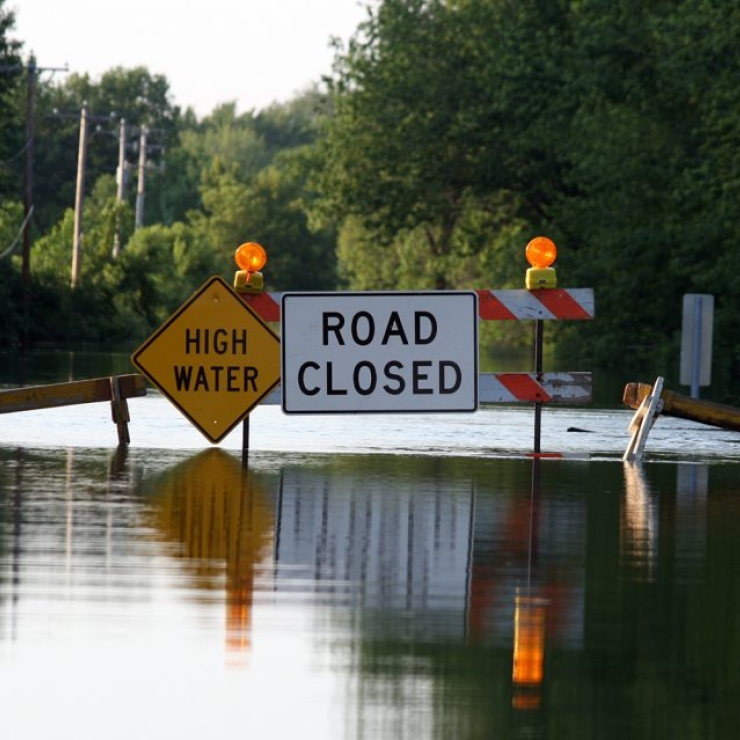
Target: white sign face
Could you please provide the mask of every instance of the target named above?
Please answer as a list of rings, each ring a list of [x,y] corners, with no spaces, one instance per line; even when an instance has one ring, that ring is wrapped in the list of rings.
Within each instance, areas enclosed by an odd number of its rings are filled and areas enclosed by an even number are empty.
[[[282,374],[282,408],[285,413],[473,412],[478,408],[478,298],[476,292],[420,292],[285,293],[282,298],[281,320]]]
[[[714,296],[710,294],[685,294],[683,298],[682,327],[680,361],[680,384],[693,387],[694,392],[700,386],[709,386],[711,382],[714,314]]]

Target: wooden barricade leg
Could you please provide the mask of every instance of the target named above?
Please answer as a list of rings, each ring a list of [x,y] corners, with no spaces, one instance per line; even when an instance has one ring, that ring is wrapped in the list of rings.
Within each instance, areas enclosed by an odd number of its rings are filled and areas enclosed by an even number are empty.
[[[126,398],[122,396],[118,376],[110,376],[112,420],[117,427],[119,446],[127,446],[130,442],[130,437],[128,427],[128,423],[130,420],[129,410]]]

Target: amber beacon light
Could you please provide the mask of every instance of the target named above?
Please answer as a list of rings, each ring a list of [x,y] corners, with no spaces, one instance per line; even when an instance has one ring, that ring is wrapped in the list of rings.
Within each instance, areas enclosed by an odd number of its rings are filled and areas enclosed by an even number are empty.
[[[234,288],[237,292],[250,293],[263,292],[264,282],[261,270],[267,262],[267,255],[265,249],[259,244],[255,242],[247,242],[240,245],[235,251],[235,261],[240,270],[236,271],[234,281]]]
[[[557,247],[551,239],[543,236],[537,236],[527,244],[525,251],[526,258],[531,266],[526,272],[525,287],[530,290],[549,288],[555,288],[557,284],[556,270],[551,267],[557,256]]]

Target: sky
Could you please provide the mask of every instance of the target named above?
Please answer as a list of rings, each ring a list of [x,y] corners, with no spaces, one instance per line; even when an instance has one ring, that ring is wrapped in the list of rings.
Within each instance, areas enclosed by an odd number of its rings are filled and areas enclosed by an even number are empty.
[[[171,102],[183,108],[192,107],[200,118],[210,113],[220,104],[235,102],[239,113],[260,110],[276,102],[287,102],[329,73],[334,55],[329,40],[336,36],[346,42],[366,16],[366,0],[206,0],[200,4],[182,0],[5,0],[4,9],[15,13],[15,27],[8,36],[23,43],[23,60],[33,51],[38,67],[68,67],[70,72],[90,75],[94,80],[113,67],[132,68],[145,65],[151,74],[163,74],[169,82]],[[63,72],[55,72],[54,80],[63,80]]]

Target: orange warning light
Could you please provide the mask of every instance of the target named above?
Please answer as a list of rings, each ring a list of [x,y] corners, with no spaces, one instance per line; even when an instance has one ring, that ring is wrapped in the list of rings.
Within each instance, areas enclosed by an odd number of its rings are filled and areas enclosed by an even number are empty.
[[[527,245],[525,251],[526,258],[530,265],[535,268],[545,268],[550,267],[557,257],[557,248],[554,242],[546,237],[540,236],[532,239]]]
[[[525,286],[528,290],[551,289],[555,288],[557,284],[556,270],[550,266],[555,261],[557,254],[557,248],[553,241],[546,237],[540,236],[531,240],[526,246],[525,255],[531,266],[526,272],[525,279]]]
[[[236,249],[235,256],[235,260],[238,266],[243,270],[249,272],[255,272],[261,270],[267,262],[267,255],[265,249],[259,244],[255,242],[247,242],[242,244]]]
[[[240,245],[235,251],[235,261],[241,269],[235,272],[234,289],[239,293],[261,293],[264,289],[264,279],[260,271],[267,261],[267,255],[265,249],[259,244],[255,242],[247,242]]]

